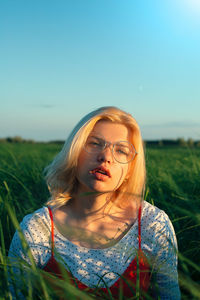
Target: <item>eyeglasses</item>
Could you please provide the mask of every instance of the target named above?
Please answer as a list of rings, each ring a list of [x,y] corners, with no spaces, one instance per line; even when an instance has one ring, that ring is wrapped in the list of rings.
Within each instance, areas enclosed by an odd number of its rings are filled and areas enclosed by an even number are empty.
[[[112,144],[112,148],[111,148],[114,159],[118,162],[124,164],[128,163],[133,160],[136,155],[137,154],[138,154],[134,147],[130,142],[126,141],[120,141],[113,143],[104,140],[104,139],[94,136],[89,136],[84,146],[85,151],[92,154],[98,154],[105,150],[106,148],[111,146]]]

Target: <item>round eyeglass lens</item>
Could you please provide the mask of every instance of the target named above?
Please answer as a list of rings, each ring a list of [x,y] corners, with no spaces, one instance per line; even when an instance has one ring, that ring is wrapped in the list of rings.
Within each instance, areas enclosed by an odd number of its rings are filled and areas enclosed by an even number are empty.
[[[99,137],[92,136],[88,138],[84,146],[84,150],[85,148],[86,152],[91,153],[98,153],[102,151],[103,149],[104,151],[105,145],[105,140],[103,140],[103,139]]]
[[[122,141],[115,143],[113,146],[113,154],[115,159],[120,163],[128,163],[133,160],[136,154],[136,151],[133,145],[130,143],[126,141]]]

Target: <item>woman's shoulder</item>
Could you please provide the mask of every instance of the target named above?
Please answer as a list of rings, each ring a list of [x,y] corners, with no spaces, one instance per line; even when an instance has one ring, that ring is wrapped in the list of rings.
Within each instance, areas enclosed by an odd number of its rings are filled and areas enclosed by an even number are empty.
[[[156,222],[156,221],[161,223],[165,223],[169,221],[170,221],[168,216],[165,211],[161,209],[154,205],[153,205],[146,201],[143,202],[142,211],[142,217],[143,219],[147,218],[148,220],[152,220],[152,222]]]
[[[164,211],[153,205],[145,201],[144,201],[143,205],[142,218],[142,225],[145,230],[146,234],[149,234],[150,231],[155,238],[166,239],[173,241],[173,244],[177,245],[176,244],[176,240],[174,228],[171,221],[168,216]]]
[[[35,227],[38,227],[42,225],[49,227],[50,225],[50,218],[48,208],[45,206],[43,206],[32,213],[28,214],[25,216],[20,224],[21,229],[24,230],[28,229],[32,231],[33,229],[34,231]]]
[[[17,229],[14,235],[10,246],[9,253],[9,257],[21,257],[29,262],[29,258],[27,254],[27,247],[24,248],[25,244],[29,246],[32,254],[37,264],[42,264],[43,260],[49,255],[49,251],[50,247],[49,244],[51,229],[51,221],[49,216],[48,207],[43,207],[31,213],[26,215],[20,224],[20,228]]]
[[[141,221],[143,225],[146,229],[154,230],[152,231],[157,232],[168,232],[168,234],[170,234],[174,235],[174,229],[171,221],[169,217],[164,210],[160,209],[157,207],[145,201],[143,202],[142,217]]]

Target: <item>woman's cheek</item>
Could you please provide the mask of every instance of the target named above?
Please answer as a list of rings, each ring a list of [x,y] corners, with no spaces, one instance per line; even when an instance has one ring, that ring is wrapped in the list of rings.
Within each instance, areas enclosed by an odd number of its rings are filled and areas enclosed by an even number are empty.
[[[128,171],[128,167],[119,166],[115,171],[113,174],[113,177],[117,180],[115,181],[120,181],[121,185],[126,177]]]

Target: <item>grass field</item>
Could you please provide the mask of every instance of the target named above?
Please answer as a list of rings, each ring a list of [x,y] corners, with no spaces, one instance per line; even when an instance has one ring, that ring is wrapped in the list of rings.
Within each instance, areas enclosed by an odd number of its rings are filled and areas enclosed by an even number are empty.
[[[152,148],[146,148],[147,177],[146,196],[146,200],[164,210],[169,216],[174,226],[177,237],[179,249],[179,276],[182,295],[182,299],[200,299],[200,194],[200,148],[166,147]],[[61,145],[51,144],[20,144],[0,143],[0,217],[0,238],[1,242],[0,255],[0,299],[9,299],[9,295],[7,287],[7,263],[6,256],[15,228],[13,222],[16,218],[20,222],[25,215],[39,208],[45,203],[49,196],[47,188],[43,179],[42,171],[60,149]],[[30,291],[29,299],[33,299]],[[44,296],[48,300],[48,294]]]

